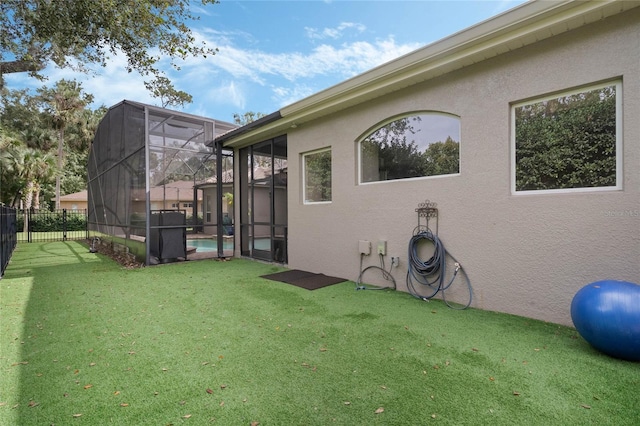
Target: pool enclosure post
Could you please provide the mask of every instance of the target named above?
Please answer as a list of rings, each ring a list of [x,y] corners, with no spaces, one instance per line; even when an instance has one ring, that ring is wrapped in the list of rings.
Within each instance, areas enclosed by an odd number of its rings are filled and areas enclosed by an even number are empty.
[[[217,235],[216,242],[217,240],[218,258],[224,258],[224,240],[223,213],[222,209],[223,187],[223,163],[222,146],[219,142],[214,142],[214,148],[216,152],[216,187],[217,201],[216,205],[217,223]]]
[[[197,188],[195,175],[194,173],[193,180],[193,208],[192,213],[193,229],[193,233],[196,234],[199,232],[198,216],[199,212],[198,205],[198,188]]]
[[[149,137],[150,139],[149,130],[149,109],[145,106],[144,110],[145,114],[145,134],[144,136],[145,140],[144,144],[145,152],[145,208],[146,212],[145,217],[146,217],[145,224],[145,265],[150,265],[150,255],[151,247],[150,238],[151,234],[150,229],[150,214],[151,210],[150,191],[150,156]]]

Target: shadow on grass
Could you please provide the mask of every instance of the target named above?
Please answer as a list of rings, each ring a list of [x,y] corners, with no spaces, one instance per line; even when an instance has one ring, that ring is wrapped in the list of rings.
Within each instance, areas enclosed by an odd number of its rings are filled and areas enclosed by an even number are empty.
[[[11,277],[22,277],[33,274],[34,269],[40,270],[48,268],[64,267],[64,265],[91,262],[105,262],[109,263],[107,259],[89,255],[88,250],[80,243],[74,242],[28,243],[24,242],[17,245],[25,253],[22,257],[19,250],[13,260],[11,266]]]
[[[79,242],[50,242],[45,243],[20,243],[14,253],[8,272],[2,280],[4,295],[9,295],[10,289],[20,292],[22,297],[13,304],[14,312],[3,312],[3,316],[14,313],[14,318],[3,318],[3,322],[11,321],[15,327],[11,333],[14,337],[12,341],[4,341],[7,361],[13,356],[7,370],[7,376],[14,376],[13,385],[19,396],[18,402],[11,405],[11,411],[8,416],[0,416],[0,423],[21,425],[34,424],[61,424],[46,416],[40,417],[41,404],[52,404],[51,396],[58,393],[59,380],[51,380],[59,360],[49,357],[52,348],[74,344],[68,333],[81,333],[81,324],[70,324],[64,320],[74,321],[73,309],[84,301],[80,300],[82,293],[78,284],[87,280],[95,270],[118,272],[119,266],[106,257],[92,254]],[[65,288],[75,289],[67,292]]]

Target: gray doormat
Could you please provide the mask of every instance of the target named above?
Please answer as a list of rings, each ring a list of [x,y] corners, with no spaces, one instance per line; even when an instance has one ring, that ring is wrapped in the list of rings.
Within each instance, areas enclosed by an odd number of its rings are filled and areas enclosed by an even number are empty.
[[[309,290],[313,290],[339,283],[347,281],[346,279],[318,274],[300,270],[291,270],[260,276],[263,278],[275,281],[277,281],[289,284]]]

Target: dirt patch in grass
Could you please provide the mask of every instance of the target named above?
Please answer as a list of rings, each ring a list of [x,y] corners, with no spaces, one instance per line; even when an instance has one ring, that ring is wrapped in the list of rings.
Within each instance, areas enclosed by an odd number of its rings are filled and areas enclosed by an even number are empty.
[[[138,261],[133,254],[120,250],[116,250],[113,244],[106,242],[99,242],[93,245],[91,240],[86,240],[85,244],[89,250],[95,250],[95,252],[105,255],[121,265],[123,267],[127,269],[133,269],[145,267],[144,263]]]

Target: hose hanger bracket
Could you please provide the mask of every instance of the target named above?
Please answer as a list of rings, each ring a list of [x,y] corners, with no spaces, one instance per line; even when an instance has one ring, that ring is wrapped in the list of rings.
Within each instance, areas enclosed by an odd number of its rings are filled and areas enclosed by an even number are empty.
[[[427,301],[440,293],[444,303],[452,309],[465,309],[472,304],[473,292],[469,278],[462,266],[451,253],[446,250],[438,235],[438,213],[437,204],[427,199],[419,204],[415,211],[418,217],[418,224],[415,228],[409,243],[407,261],[408,266],[406,283],[409,293],[419,299]],[[469,297],[466,304],[453,304],[447,300],[445,293],[450,290],[459,273],[467,288]],[[425,243],[433,245],[433,254],[427,259],[423,259],[419,252],[418,247]],[[447,258],[453,264],[454,270],[450,277],[447,276]]]
[[[416,235],[426,231],[433,232],[436,236],[438,233],[438,214],[437,203],[429,201],[428,199],[423,202],[419,203],[417,208],[415,210],[418,216],[418,225],[414,230],[413,235]],[[429,226],[430,220],[433,225],[433,220],[435,220],[435,231]]]

